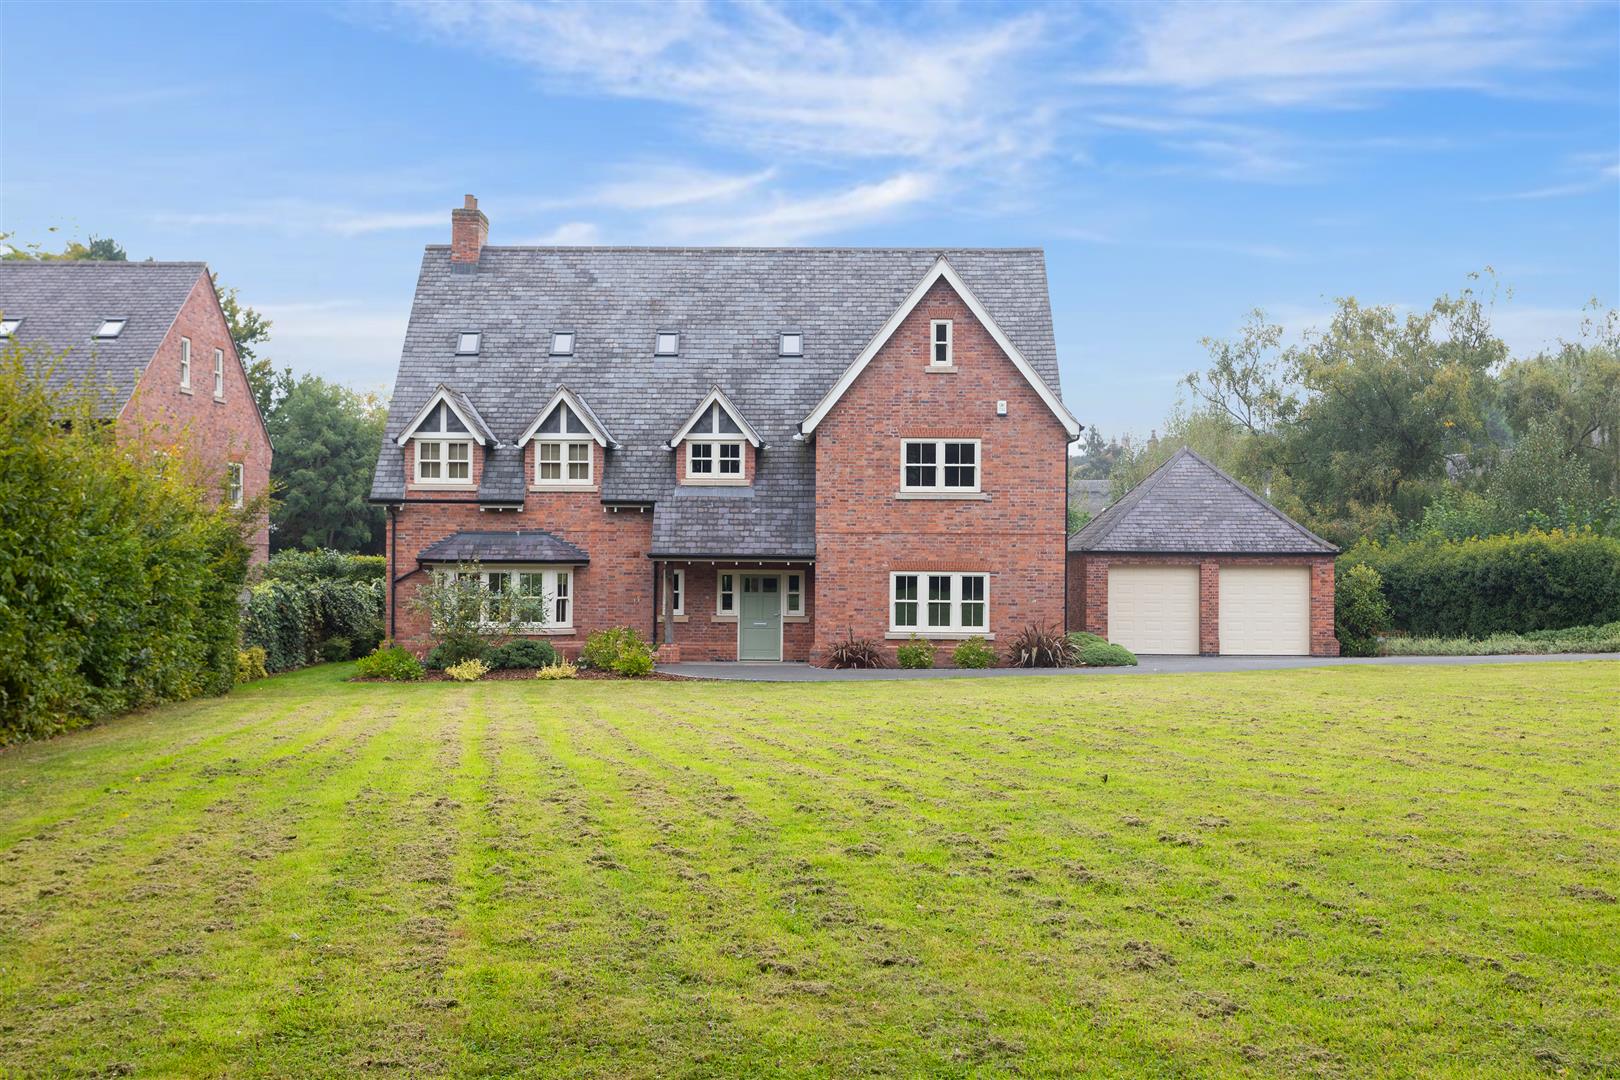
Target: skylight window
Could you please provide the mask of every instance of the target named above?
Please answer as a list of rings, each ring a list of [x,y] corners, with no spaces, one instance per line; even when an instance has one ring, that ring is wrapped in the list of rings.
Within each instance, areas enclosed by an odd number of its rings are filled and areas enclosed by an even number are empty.
[[[125,318],[104,319],[94,336],[99,339],[110,339],[117,338],[122,332],[127,322]]]
[[[803,356],[803,334],[795,332],[787,332],[780,335],[780,356]]]
[[[481,333],[476,331],[470,332],[461,332],[458,337],[456,355],[476,355],[480,352]]]
[[[571,356],[574,351],[575,334],[571,332],[555,332],[552,337],[550,353],[555,356]]]
[[[20,325],[22,319],[6,319],[0,321],[0,339],[7,339],[12,337]]]
[[[679,345],[679,335],[675,332],[660,332],[656,335],[655,356],[673,356],[678,355]]]

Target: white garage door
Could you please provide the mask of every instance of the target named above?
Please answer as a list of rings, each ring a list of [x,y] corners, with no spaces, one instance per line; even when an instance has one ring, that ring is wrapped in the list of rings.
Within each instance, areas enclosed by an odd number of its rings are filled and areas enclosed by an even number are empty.
[[[1308,655],[1310,651],[1310,568],[1302,566],[1276,566],[1250,567],[1226,565],[1219,570],[1219,632],[1221,653],[1240,655]]]
[[[1108,576],[1108,639],[1138,654],[1197,654],[1199,650],[1199,569],[1195,566],[1123,566],[1110,568]]]

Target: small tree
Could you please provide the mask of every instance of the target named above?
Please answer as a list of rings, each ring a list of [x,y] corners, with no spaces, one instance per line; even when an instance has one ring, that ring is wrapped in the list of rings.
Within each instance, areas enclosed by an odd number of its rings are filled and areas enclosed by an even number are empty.
[[[427,615],[432,632],[438,641],[440,656],[446,665],[483,656],[492,645],[521,631],[525,626],[541,622],[549,598],[544,592],[520,594],[510,588],[510,578],[503,576],[496,578],[502,584],[492,589],[477,561],[457,564],[455,568],[434,570],[411,601],[414,610]]]
[[[1339,576],[1335,591],[1335,632],[1345,656],[1371,656],[1377,654],[1379,636],[1388,631],[1392,621],[1390,607],[1383,593],[1383,579],[1375,568],[1359,563],[1350,566]]]

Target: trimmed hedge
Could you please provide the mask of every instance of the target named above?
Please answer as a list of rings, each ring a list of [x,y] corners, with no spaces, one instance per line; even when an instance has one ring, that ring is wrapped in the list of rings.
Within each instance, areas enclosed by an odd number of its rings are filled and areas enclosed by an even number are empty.
[[[276,554],[265,569],[265,580],[252,587],[243,620],[243,647],[261,646],[265,651],[267,669],[272,673],[290,670],[310,664],[368,655],[383,638],[384,577],[375,572],[378,557],[347,555],[335,552],[287,552]]]
[[[1584,531],[1571,533],[1554,530],[1453,541],[1428,539],[1382,544],[1363,542],[1339,558],[1337,572],[1343,578],[1354,566],[1369,566],[1379,573],[1395,627],[1417,637],[1484,638],[1497,633],[1515,633],[1608,623],[1620,618],[1620,539]]]

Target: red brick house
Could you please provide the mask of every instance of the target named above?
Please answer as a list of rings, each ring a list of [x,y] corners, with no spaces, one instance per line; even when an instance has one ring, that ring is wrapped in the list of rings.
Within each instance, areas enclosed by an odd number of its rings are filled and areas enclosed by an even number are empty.
[[[1337,656],[1340,648],[1334,633],[1334,546],[1297,523],[1191,449],[1183,448],[1141,483],[1069,538],[1069,626],[1099,634],[1140,654]]]
[[[424,254],[371,500],[388,507],[389,635],[420,653],[431,645],[431,629],[409,601],[426,574],[476,560],[492,586],[545,595],[546,615],[528,629],[573,654],[591,630],[628,624],[683,659],[818,660],[846,633],[895,646],[914,635],[949,643],[976,635],[1001,641],[1030,622],[1061,627],[1065,613],[1065,462],[1080,427],[1061,401],[1043,254],[1039,250],[543,248],[487,246],[488,222],[472,198],[452,214],[452,243]]]
[[[40,347],[28,355],[53,360],[52,382],[59,386],[72,385],[98,394],[98,413],[116,424],[126,438],[156,438],[184,445],[198,466],[203,483],[237,505],[269,491],[272,445],[243,371],[208,268],[201,262],[0,261],[0,347],[11,341]],[[250,540],[255,563],[268,558],[268,518]]]

